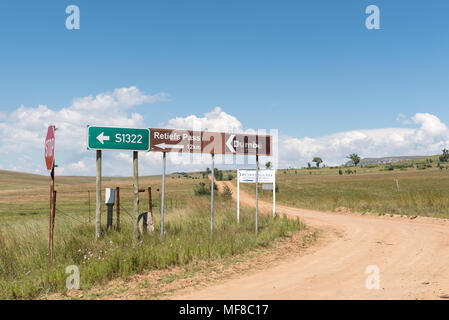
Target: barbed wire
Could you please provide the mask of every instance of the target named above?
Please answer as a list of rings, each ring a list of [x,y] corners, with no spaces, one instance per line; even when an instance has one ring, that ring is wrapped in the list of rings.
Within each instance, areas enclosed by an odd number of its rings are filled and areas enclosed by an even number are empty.
[[[73,217],[57,208],[56,207],[56,212],[57,212],[76,221],[82,223],[86,223],[78,219]]]
[[[120,205],[120,208],[124,210],[132,220],[133,219],[135,218],[130,214],[126,208]]]

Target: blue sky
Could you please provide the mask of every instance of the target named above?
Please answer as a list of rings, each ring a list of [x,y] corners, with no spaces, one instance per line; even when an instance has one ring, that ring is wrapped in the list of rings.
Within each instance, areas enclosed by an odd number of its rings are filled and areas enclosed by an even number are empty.
[[[165,92],[169,98],[137,104],[128,114],[135,112],[143,117],[143,124],[151,127],[166,123],[175,117],[202,116],[217,106],[240,121],[243,128],[278,128],[281,135],[297,139],[308,137],[316,139],[354,130],[375,130],[383,128],[420,128],[424,123],[411,120],[418,113],[427,113],[436,117],[443,123],[449,123],[448,101],[449,97],[449,1],[382,1],[378,0],[316,1],[139,1],[135,0],[125,1],[21,1],[0,2],[0,124],[12,121],[8,116],[23,105],[28,108],[44,105],[55,111],[69,107],[75,99],[133,86],[148,96]],[[80,7],[81,29],[68,31],[65,26],[65,8],[72,3]],[[365,26],[365,8],[372,3],[380,8],[380,30],[368,30]],[[0,161],[0,168],[10,169],[15,155],[10,151],[8,163]]]

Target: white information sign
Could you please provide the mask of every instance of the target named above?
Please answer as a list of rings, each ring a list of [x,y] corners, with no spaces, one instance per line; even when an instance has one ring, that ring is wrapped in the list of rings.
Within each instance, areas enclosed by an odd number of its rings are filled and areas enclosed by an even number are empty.
[[[256,183],[256,170],[238,170],[239,178],[240,183]],[[259,183],[268,183],[272,184],[274,181],[275,171],[273,170],[259,170]]]
[[[272,190],[273,192],[273,218],[276,214],[276,203],[275,178],[276,170],[259,170],[258,178],[258,182],[263,184],[264,190]],[[240,183],[256,183],[256,170],[237,170],[237,220],[239,223],[240,201],[240,195],[239,197],[240,189]],[[267,189],[267,184],[271,184],[271,188]]]

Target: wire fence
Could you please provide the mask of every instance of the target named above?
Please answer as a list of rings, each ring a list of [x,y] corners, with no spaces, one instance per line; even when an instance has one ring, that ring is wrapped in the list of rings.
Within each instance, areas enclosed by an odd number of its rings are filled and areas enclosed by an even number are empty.
[[[20,219],[24,219],[40,217],[48,217],[50,210],[49,190],[41,190],[33,190],[9,191],[0,193],[0,218],[11,217]],[[56,218],[60,217],[76,223],[93,223],[95,220],[96,202],[96,190],[58,190],[57,187]],[[128,218],[134,219],[132,212],[134,212],[134,191],[133,187],[120,187],[120,212]],[[185,199],[171,198],[166,195],[165,204],[165,208],[167,212],[174,209],[182,209],[185,205]],[[139,192],[139,213],[148,211],[148,192]],[[155,212],[160,209],[160,192],[156,188],[152,194],[152,211]],[[106,215],[107,206],[102,202],[102,217]],[[102,199],[104,202],[104,190],[102,190]]]

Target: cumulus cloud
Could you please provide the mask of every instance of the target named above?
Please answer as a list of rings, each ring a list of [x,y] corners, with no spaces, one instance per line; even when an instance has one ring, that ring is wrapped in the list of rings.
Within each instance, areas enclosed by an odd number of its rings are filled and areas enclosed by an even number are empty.
[[[366,130],[357,130],[337,133],[317,138],[306,138],[285,137],[281,140],[283,141],[279,146],[281,165],[288,166],[303,165],[309,161],[315,156],[319,156],[326,160],[327,163],[331,165],[343,163],[347,155],[354,152],[359,154],[363,157],[374,157],[412,155],[430,155],[440,153],[443,148],[449,146],[449,131],[446,125],[436,116],[428,113],[418,113],[411,119],[419,128],[393,128]]]
[[[191,115],[186,117],[177,117],[173,119],[168,120],[167,127],[171,128],[184,129],[191,129],[199,126],[203,129],[207,129],[209,131],[221,131],[242,132],[243,128],[242,123],[234,116],[230,115],[217,106],[212,111],[205,113],[203,117],[199,117],[195,115]]]
[[[58,141],[58,151],[57,158],[59,167],[57,172],[67,174],[93,174],[90,166],[83,166],[86,162],[80,161],[86,154],[86,124],[99,124],[109,126],[134,127],[144,127],[144,118],[138,113],[132,112],[132,108],[143,103],[151,103],[170,100],[167,93],[158,93],[154,95],[145,94],[134,86],[127,88],[121,88],[108,92],[101,93],[95,96],[75,98],[70,106],[57,110],[44,105],[39,105],[35,107],[28,107],[22,106],[10,113],[0,118],[0,141],[1,149],[0,154],[7,155],[8,160],[0,162],[0,166],[4,169],[12,169],[16,167],[12,158],[23,154],[33,157],[35,163],[29,162],[27,171],[38,172],[43,164],[36,159],[42,159],[43,145],[47,127],[53,123],[58,129],[57,133]]]
[[[33,107],[22,106],[11,112],[0,115],[0,169],[44,173],[43,154],[43,143],[47,126],[54,123],[57,127],[57,175],[95,175],[95,153],[86,151],[86,124],[93,124],[126,127],[146,127],[142,115],[132,111],[138,104],[168,101],[169,97],[167,93],[145,94],[135,87],[121,88],[91,96],[75,98],[70,106],[57,110],[44,105]],[[411,122],[404,128],[387,128],[368,130],[356,130],[341,132],[320,137],[301,137],[283,136],[280,131],[277,162],[279,168],[304,166],[315,156],[321,156],[327,165],[344,164],[347,155],[354,152],[364,157],[372,157],[410,155],[428,155],[440,153],[442,149],[449,146],[449,129],[437,116],[427,113],[417,113],[411,119],[402,114],[396,119],[404,124],[406,120]],[[220,107],[216,107],[202,115],[191,115],[169,119],[161,125],[168,128],[187,129],[207,129],[211,131],[252,132],[256,131],[244,126],[235,116],[225,112]],[[132,176],[132,158],[129,152],[109,152],[104,154],[103,168],[109,175]],[[181,160],[177,154],[171,153],[168,157],[168,171],[186,171],[201,170],[210,165],[210,155],[191,155]],[[160,174],[162,167],[162,154],[158,152],[140,152],[139,156],[140,162],[140,174]],[[218,164],[226,162],[233,157],[224,158],[216,157]],[[238,164],[240,168],[243,162],[237,157]],[[261,163],[274,159],[262,158]],[[253,159],[246,159],[247,163],[253,163]]]

